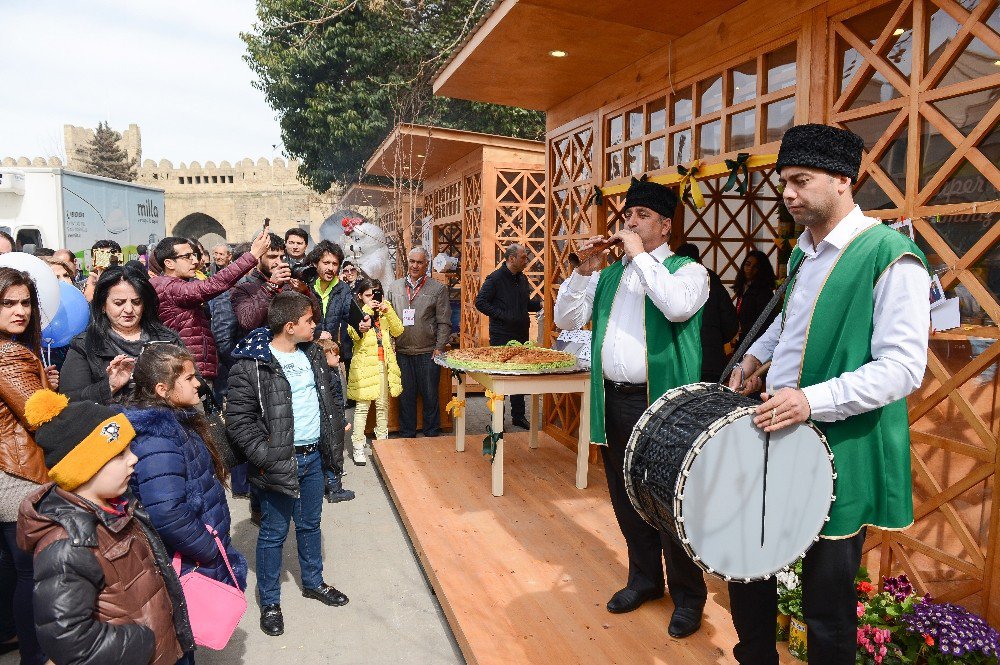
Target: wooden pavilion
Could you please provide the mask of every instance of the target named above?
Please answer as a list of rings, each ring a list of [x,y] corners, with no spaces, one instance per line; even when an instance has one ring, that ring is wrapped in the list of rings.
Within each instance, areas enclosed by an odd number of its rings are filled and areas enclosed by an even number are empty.
[[[557,289],[570,270],[566,257],[572,241],[617,227],[623,187],[632,175],[668,176],[693,168],[706,205],[696,211],[687,206],[674,224],[676,239],[698,243],[707,265],[729,282],[747,250],[756,247],[782,264],[795,230],[780,225],[773,160],[784,131],[795,123],[822,122],[849,128],[863,137],[866,150],[855,198],[865,211],[884,219],[912,218],[917,239],[949,294],[961,298],[962,327],[931,335],[928,369],[922,388],[910,398],[916,524],[903,532],[871,532],[867,544],[872,572],[883,576],[903,571],[940,601],[957,601],[1000,625],[999,505],[993,501],[998,488],[1000,280],[1000,0],[790,0],[779,7],[764,0],[709,0],[666,7],[658,1],[608,2],[588,0],[500,0],[437,74],[436,94],[543,110],[547,117],[546,312],[550,315]],[[580,407],[575,399],[564,395],[545,403],[550,433],[564,441],[574,441]],[[748,192],[725,191],[730,161],[743,152],[752,155]],[[597,186],[608,192],[601,203],[587,204]]]
[[[461,313],[461,346],[488,345],[488,321],[475,309],[474,301],[484,278],[502,262],[504,249],[513,242],[526,246],[531,260],[525,272],[532,284],[534,295],[542,296],[544,278],[545,232],[545,146],[541,142],[435,127],[401,124],[386,138],[365,165],[365,176],[390,182],[395,196],[385,200],[379,220],[387,234],[398,234],[406,251],[417,243],[428,247],[432,258],[441,252],[461,260],[458,271],[432,274],[452,289],[453,308],[457,303]]]

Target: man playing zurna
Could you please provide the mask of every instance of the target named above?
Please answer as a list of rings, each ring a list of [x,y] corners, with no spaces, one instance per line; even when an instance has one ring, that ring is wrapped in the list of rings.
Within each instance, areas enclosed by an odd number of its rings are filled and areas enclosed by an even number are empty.
[[[764,388],[759,379],[746,380],[763,362],[771,361],[755,423],[766,431],[776,431],[812,419],[826,435],[834,453],[837,495],[819,540],[807,553],[803,564],[803,612],[808,629],[809,665],[854,664],[856,651],[857,598],[854,586],[868,524],[884,529],[904,529],[913,523],[907,396],[920,386],[926,365],[929,319],[929,277],[923,255],[911,240],[864,214],[854,203],[851,186],[857,181],[864,141],[851,132],[823,125],[794,126],[784,135],[776,166],[783,187],[783,201],[795,222],[806,227],[789,261],[789,273],[798,266],[787,291],[782,312],[751,348],[731,375],[729,385],[743,393],[758,393]],[[778,664],[774,627],[778,607],[775,578],[749,584],[730,583],[732,618],[740,640],[733,652],[740,664]]]
[[[625,227],[611,237],[623,241],[624,259],[596,272],[605,263],[608,249],[583,262],[561,286],[554,310],[554,325],[565,330],[578,329],[593,319],[591,395],[591,440],[601,446],[612,506],[628,547],[629,570],[627,586],[615,593],[606,606],[611,613],[627,613],[664,594],[663,559],[666,563],[668,589],[675,606],[668,629],[670,636],[683,638],[699,629],[707,592],[703,574],[671,534],[662,533],[645,522],[634,509],[626,492],[623,470],[625,450],[634,426],[649,404],[670,389],[700,380],[702,353],[700,332],[702,311],[709,294],[709,278],[704,267],[690,259],[676,255],[669,248],[671,221],[679,202],[675,192],[662,185],[634,179],[625,197]],[[595,237],[580,250],[581,255],[605,238]]]

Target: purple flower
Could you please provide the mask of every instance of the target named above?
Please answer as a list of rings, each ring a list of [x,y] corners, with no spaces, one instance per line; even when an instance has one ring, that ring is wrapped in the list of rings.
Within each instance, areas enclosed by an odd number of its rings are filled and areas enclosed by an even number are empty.
[[[1000,633],[978,616],[961,607],[947,603],[938,604],[924,602],[914,604],[912,612],[901,617],[901,622],[907,631],[918,635],[929,634],[935,638],[937,648],[944,654],[960,656],[973,652],[989,655],[996,653],[1000,646]],[[893,587],[898,593],[903,590],[897,587]],[[886,592],[893,593],[890,589],[886,588]]]

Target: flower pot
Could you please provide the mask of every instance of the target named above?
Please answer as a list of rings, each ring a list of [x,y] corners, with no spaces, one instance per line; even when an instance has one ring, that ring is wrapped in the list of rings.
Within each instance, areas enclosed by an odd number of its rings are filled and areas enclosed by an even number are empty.
[[[795,618],[791,618],[789,628],[788,649],[790,654],[799,660],[803,661],[807,661],[807,627],[803,620]]]
[[[789,638],[789,629],[791,617],[785,614],[778,614],[776,624],[776,642],[786,642]]]

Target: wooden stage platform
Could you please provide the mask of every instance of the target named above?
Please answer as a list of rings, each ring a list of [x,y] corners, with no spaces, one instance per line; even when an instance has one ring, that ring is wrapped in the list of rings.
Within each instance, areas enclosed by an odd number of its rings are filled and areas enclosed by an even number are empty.
[[[604,604],[626,579],[625,545],[614,518],[601,467],[591,467],[587,490],[575,488],[575,453],[542,433],[539,449],[529,450],[526,433],[507,435],[505,495],[492,497],[490,460],[480,454],[479,437],[471,434],[467,452],[457,453],[453,437],[376,440],[374,456],[465,657],[472,664],[527,663],[553,665],[578,663],[681,664],[736,663],[731,651],[736,639],[727,608],[728,598],[723,582],[709,579],[710,594],[701,631],[681,641],[669,637],[666,628],[673,605],[668,598],[649,603],[631,614],[608,614]],[[797,662],[779,644],[783,664]]]

